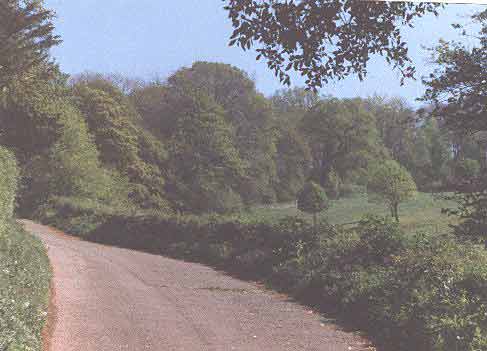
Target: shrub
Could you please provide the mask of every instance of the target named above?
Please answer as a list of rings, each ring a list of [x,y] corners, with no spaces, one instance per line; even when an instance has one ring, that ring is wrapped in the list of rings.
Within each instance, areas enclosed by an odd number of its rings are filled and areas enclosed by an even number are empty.
[[[51,275],[49,263],[45,249],[40,241],[24,231],[18,224],[8,221],[5,233],[0,238],[0,350],[11,351],[24,351],[31,350],[38,351],[42,350],[41,332],[45,322],[49,291],[49,283]]]
[[[313,214],[313,221],[315,228],[317,223],[316,214],[326,209],[329,205],[327,196],[325,191],[317,184],[313,182],[309,182],[304,185],[302,190],[298,193],[297,202],[297,206],[299,210],[304,212]]]
[[[417,190],[415,182],[409,172],[397,162],[393,160],[388,160],[371,168],[367,186],[367,190],[369,197],[372,201],[384,201],[390,209],[392,217],[399,221],[398,207],[401,202],[413,198],[415,195]]]

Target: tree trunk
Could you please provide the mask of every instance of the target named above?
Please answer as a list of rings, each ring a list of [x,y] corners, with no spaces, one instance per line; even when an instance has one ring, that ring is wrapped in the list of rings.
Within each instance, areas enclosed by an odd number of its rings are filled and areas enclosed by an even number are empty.
[[[398,208],[398,204],[396,204],[398,203],[394,204],[394,216],[397,222],[399,222]]]
[[[317,213],[313,213],[313,227],[316,232],[317,224]]]

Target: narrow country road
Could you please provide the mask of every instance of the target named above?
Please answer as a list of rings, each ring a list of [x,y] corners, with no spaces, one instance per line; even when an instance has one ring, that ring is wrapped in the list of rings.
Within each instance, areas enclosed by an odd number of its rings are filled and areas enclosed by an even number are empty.
[[[129,250],[104,246],[75,239],[50,228],[27,221],[23,222],[27,230],[40,237],[47,247],[54,273],[53,297],[50,309],[49,330],[46,334],[46,351],[110,351],[115,350],[204,351],[275,351],[296,350],[317,351],[368,350],[364,340],[353,333],[345,332],[300,305],[288,301],[282,296],[265,290],[255,284],[240,281],[205,266]]]

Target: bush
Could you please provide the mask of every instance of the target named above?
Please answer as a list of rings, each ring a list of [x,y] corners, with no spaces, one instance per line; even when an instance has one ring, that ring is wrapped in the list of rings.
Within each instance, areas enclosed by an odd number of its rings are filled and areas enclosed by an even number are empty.
[[[45,322],[49,296],[49,284],[51,273],[48,259],[44,246],[40,241],[24,231],[18,224],[8,221],[6,231],[0,239],[0,350],[13,351],[42,350],[41,332]]]
[[[323,211],[329,207],[328,199],[325,191],[317,183],[311,182],[307,182],[298,194],[297,199],[297,206],[299,210],[308,213],[313,214],[313,221],[315,227],[317,223],[317,213]]]

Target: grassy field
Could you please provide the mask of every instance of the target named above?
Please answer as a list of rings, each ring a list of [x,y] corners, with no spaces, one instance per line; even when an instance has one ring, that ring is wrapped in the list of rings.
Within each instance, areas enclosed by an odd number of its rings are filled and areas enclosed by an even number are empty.
[[[442,199],[437,195],[433,195],[426,193],[418,193],[417,197],[413,200],[401,204],[399,210],[401,226],[407,231],[417,231],[426,230],[432,232],[444,233],[450,230],[449,224],[455,224],[455,218],[446,215],[441,213],[441,208],[451,208],[456,206],[454,202]],[[374,203],[368,202],[366,194],[356,194],[349,197],[343,198],[332,202],[330,208],[320,216],[333,224],[341,224],[353,222],[360,220],[365,214],[385,215],[389,215],[389,212],[383,204]],[[296,215],[311,218],[309,215],[304,214],[297,209],[294,203],[286,204],[256,207],[249,210],[248,214],[253,216],[277,219],[287,216],[294,216]]]

